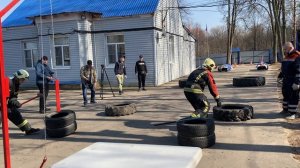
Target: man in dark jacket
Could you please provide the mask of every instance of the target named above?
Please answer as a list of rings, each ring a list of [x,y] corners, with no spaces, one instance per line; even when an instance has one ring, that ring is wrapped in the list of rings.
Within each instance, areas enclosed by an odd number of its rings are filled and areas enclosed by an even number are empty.
[[[215,63],[212,59],[208,58],[204,61],[204,62],[202,67],[199,68],[193,71],[189,76],[186,82],[186,85],[184,89],[184,93],[187,99],[191,104],[195,110],[195,112],[190,116],[193,117],[207,117],[210,107],[210,105],[203,91],[206,85],[208,85],[209,90],[211,94],[214,98],[217,103],[217,106],[220,107],[221,105],[220,97],[218,91],[217,87],[212,74],[211,71],[214,66],[215,68]]]
[[[124,78],[127,78],[126,73],[125,60],[125,56],[120,56],[118,62],[115,63],[115,66],[114,71],[118,82],[119,90],[119,95],[122,95],[123,94],[123,90]]]
[[[283,105],[282,103],[283,110],[280,114],[290,114],[290,116],[286,118],[289,119],[294,119],[299,117],[299,115],[297,112],[298,102],[299,98],[300,78],[300,53],[294,49],[294,48],[291,42],[286,42],[284,46],[285,54],[286,55],[283,61],[282,62],[281,71],[278,77],[278,78],[282,78],[282,87],[283,101]]]
[[[139,57],[139,61],[136,62],[135,69],[135,74],[139,75],[138,76],[138,83],[139,89],[138,91],[142,90],[141,89],[142,86],[144,91],[146,90],[145,87],[145,81],[147,73],[147,67],[145,61],[143,59],[143,55],[140,55]]]
[[[27,79],[29,78],[29,73],[25,70],[21,69],[19,70],[12,75],[14,76],[10,78],[9,82],[10,90],[10,94],[7,102],[8,112],[8,119],[13,123],[23,132],[25,132],[26,135],[29,135],[37,133],[41,130],[39,129],[31,128],[31,126],[28,120],[24,119],[19,110],[19,109],[22,105],[21,104],[17,99],[18,99],[18,94],[20,85]]]
[[[52,71],[48,65],[48,58],[47,56],[43,56],[38,62],[35,68],[36,70],[36,84],[38,87],[41,95],[44,95],[40,97],[39,106],[39,112],[42,113],[43,113],[50,110],[49,108],[46,108],[46,100],[48,96],[49,90],[49,82],[53,80],[54,79],[53,76],[54,72]]]

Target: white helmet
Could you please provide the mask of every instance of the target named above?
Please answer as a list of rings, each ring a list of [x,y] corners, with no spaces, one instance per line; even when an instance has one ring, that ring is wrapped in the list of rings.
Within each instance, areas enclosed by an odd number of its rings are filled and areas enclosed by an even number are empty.
[[[29,74],[26,70],[22,69],[19,70],[13,74],[13,75],[19,79],[29,79]]]

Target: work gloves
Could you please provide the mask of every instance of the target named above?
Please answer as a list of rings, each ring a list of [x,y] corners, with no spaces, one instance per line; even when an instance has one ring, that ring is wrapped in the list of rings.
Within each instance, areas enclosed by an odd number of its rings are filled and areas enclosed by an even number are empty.
[[[298,85],[294,83],[292,86],[293,90],[296,91],[300,89],[300,85]]]
[[[11,98],[10,100],[9,98],[8,104],[8,108],[20,108],[22,106],[21,103],[16,99],[18,98]]]
[[[215,99],[217,104],[217,107],[221,107],[222,105],[220,98],[216,98],[218,99]]]

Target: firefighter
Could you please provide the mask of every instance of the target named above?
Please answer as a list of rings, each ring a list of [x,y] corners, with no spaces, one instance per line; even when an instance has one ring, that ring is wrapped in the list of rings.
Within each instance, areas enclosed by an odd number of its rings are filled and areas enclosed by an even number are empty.
[[[203,92],[204,89],[207,84],[211,94],[214,98],[217,103],[218,108],[219,107],[221,106],[221,102],[217,87],[212,74],[211,70],[215,67],[215,63],[212,59],[208,58],[204,61],[204,62],[202,66],[192,72],[189,76],[186,82],[186,85],[184,89],[184,93],[187,99],[191,104],[195,110],[194,114],[193,112],[191,116],[192,117],[207,117],[210,108],[210,104],[207,99],[207,98]]]
[[[294,119],[300,117],[297,113],[298,102],[299,98],[299,94],[300,72],[300,53],[294,49],[293,44],[290,42],[286,42],[284,46],[285,57],[282,63],[281,67],[281,71],[278,77],[278,81],[282,79],[282,85],[283,103],[282,105],[283,109],[281,113],[282,114],[287,114],[291,115],[286,119]]]
[[[23,132],[25,132],[26,135],[29,135],[37,133],[41,130],[37,128],[31,128],[31,126],[27,120],[23,118],[19,110],[18,109],[22,106],[18,100],[17,101],[18,97],[19,86],[23,83],[24,83],[26,79],[29,79],[29,73],[25,70],[21,69],[19,70],[12,75],[14,76],[10,78],[9,82],[10,90],[10,94],[8,100],[7,107],[8,105],[8,119],[13,123]]]

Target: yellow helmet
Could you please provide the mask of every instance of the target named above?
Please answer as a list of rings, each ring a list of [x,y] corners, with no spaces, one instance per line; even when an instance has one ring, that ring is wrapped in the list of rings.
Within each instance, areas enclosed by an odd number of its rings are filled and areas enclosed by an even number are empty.
[[[204,63],[202,65],[205,67],[210,68],[214,68],[216,66],[214,61],[210,58],[206,58],[208,59],[205,59]]]
[[[13,74],[13,75],[19,79],[29,79],[29,74],[26,70],[22,69],[19,70]]]

